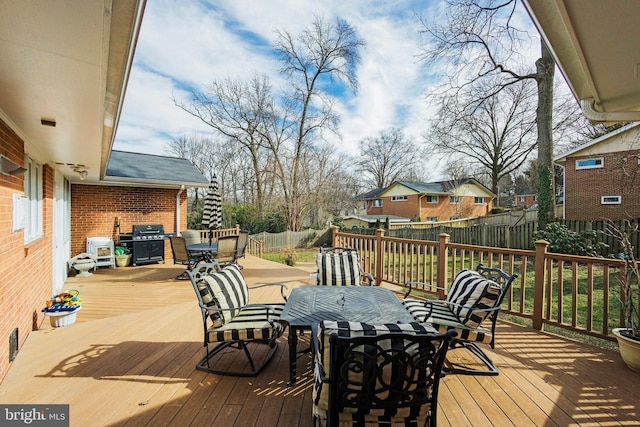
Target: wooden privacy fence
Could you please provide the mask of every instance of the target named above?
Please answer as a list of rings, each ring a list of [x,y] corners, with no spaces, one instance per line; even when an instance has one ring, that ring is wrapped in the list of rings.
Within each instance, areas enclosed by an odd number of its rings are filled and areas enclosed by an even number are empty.
[[[359,251],[363,268],[374,275],[376,283],[385,282],[404,287],[406,282],[423,282],[416,290],[427,292],[435,292],[433,285],[446,289],[460,270],[465,268],[474,269],[480,263],[486,266],[500,268],[512,275],[517,272],[518,276],[505,300],[503,310],[510,314],[531,320],[533,329],[541,330],[547,324],[606,339],[615,340],[609,334],[610,330],[623,324],[620,298],[620,277],[625,274],[625,264],[621,260],[610,258],[598,258],[548,253],[548,241],[536,241],[534,251],[452,243],[448,234],[442,232],[436,240],[418,240],[386,236],[384,230],[377,230],[376,235],[363,235],[340,232],[337,226],[332,229],[332,246],[354,247]],[[439,297],[443,298],[444,291],[439,291]]]
[[[450,241],[463,244],[517,249],[532,250],[535,245],[534,233],[537,229],[537,221],[513,226],[507,225],[477,224],[466,227],[455,227],[444,225],[440,225],[429,228],[414,228],[410,227],[396,228],[386,231],[386,236],[405,239],[437,241],[440,234],[445,233],[450,236]],[[621,251],[619,240],[607,233],[607,221],[582,221],[558,219],[557,221],[565,226],[570,230],[577,232],[586,231],[596,231],[596,241],[606,243],[609,248],[606,252],[615,258]],[[629,230],[640,222],[640,218],[628,221],[621,220],[609,222],[621,230]],[[640,233],[635,232],[629,234],[630,240],[635,249],[636,258],[640,259]],[[348,231],[353,234],[375,235],[375,229],[355,229]]]

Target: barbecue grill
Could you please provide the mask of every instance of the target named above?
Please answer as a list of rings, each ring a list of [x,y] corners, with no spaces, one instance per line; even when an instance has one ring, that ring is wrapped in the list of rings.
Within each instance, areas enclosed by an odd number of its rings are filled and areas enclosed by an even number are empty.
[[[167,237],[162,224],[137,224],[132,226],[132,233],[119,234],[119,245],[130,250],[131,254],[132,265],[146,264],[160,262],[164,262],[164,241]]]

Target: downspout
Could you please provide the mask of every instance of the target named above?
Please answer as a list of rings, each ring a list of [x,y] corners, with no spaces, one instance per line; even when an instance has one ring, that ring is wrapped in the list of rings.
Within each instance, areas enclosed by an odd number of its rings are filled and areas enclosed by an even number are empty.
[[[186,186],[182,185],[181,185],[180,189],[177,194],[176,197],[176,224],[175,228],[177,237],[178,236],[180,236],[180,229],[181,217],[180,213],[181,211],[180,207],[181,195],[184,191]]]
[[[586,98],[579,101],[586,118],[592,122],[602,122],[607,123],[640,121],[640,111],[629,111],[605,112],[597,111],[595,107],[596,102],[594,98]]]

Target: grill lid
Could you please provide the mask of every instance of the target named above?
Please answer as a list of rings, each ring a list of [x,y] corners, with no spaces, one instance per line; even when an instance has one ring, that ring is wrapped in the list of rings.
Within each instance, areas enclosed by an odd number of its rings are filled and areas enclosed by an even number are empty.
[[[146,236],[155,236],[164,234],[164,229],[162,224],[137,224],[133,226],[133,237]]]

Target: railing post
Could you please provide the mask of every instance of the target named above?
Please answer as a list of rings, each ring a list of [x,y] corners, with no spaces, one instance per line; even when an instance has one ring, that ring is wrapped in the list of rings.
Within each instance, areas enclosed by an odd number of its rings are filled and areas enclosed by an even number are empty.
[[[376,285],[380,286],[382,280],[383,274],[384,259],[383,244],[383,239],[385,231],[384,229],[376,229],[376,236],[375,247],[374,260],[375,264],[374,265],[374,278]]]
[[[240,234],[240,224],[238,223],[236,223],[235,228],[235,234],[238,235]]]
[[[544,240],[537,240],[535,243],[535,258],[534,291],[533,311],[532,320],[532,327],[536,330],[543,330],[543,317],[544,295],[545,294],[544,290],[546,274],[545,275],[546,265],[546,255],[549,242]]]
[[[337,240],[337,235],[339,231],[339,226],[333,225],[331,227],[332,232],[331,245],[333,247],[338,247],[341,245],[338,245]]]
[[[450,235],[446,233],[440,233],[439,236],[439,242],[437,256],[437,287],[440,288],[437,292],[440,298],[444,300],[444,290],[446,287],[446,279],[448,276],[448,250],[447,246],[449,242]]]

